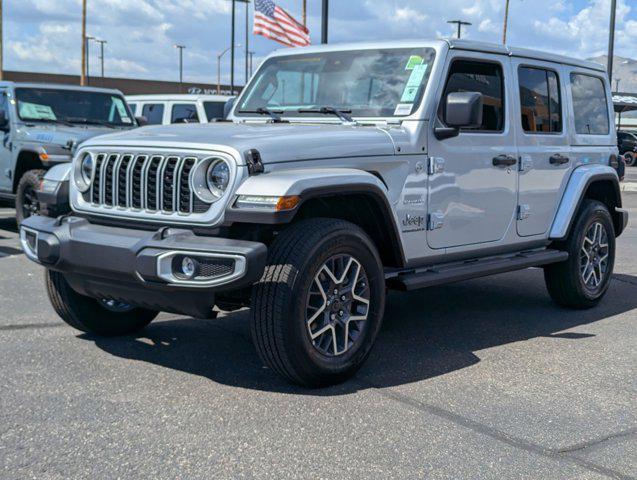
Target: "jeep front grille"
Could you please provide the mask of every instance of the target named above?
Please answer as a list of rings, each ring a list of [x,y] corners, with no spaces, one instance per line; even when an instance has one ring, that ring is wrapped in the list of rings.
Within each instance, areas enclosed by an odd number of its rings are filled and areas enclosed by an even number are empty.
[[[83,195],[84,200],[93,207],[103,207],[129,211],[165,214],[200,214],[208,212],[210,206],[197,198],[191,190],[190,177],[201,158],[194,156],[183,156],[166,154],[158,155],[143,153],[104,153],[95,153],[95,174],[91,189]]]

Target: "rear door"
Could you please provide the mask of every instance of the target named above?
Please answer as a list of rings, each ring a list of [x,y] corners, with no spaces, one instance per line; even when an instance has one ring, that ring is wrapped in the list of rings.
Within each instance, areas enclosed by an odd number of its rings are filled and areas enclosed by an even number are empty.
[[[462,129],[457,137],[441,140],[434,137],[432,129],[429,141],[429,152],[432,165],[429,187],[427,240],[430,247],[436,249],[498,241],[503,238],[511,226],[516,211],[517,189],[517,151],[515,143],[515,130],[511,127],[512,103],[510,59],[506,56],[479,52],[456,51],[451,50],[446,65],[446,81],[438,93],[438,106],[437,118],[432,123],[444,125],[442,111],[449,93],[462,91],[471,92],[477,91],[483,94],[483,123],[478,129]]]
[[[572,166],[571,155],[567,130],[564,125],[566,108],[563,99],[566,84],[560,65],[524,59],[512,58],[512,64],[516,81],[516,128],[518,132],[518,152],[520,157],[519,192],[517,223],[517,231],[520,236],[530,236],[544,234],[549,229]]]

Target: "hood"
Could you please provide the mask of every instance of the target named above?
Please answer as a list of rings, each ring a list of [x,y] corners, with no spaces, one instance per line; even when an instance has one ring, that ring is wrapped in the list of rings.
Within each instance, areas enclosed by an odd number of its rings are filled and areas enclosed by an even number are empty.
[[[34,144],[67,146],[70,141],[79,144],[90,138],[108,133],[115,132],[112,128],[97,126],[70,126],[54,124],[38,124],[34,126],[20,126],[17,132],[17,140],[25,143]]]
[[[207,124],[185,124],[161,126],[149,126],[104,136],[88,141],[86,146],[126,146],[180,149],[209,149],[234,150],[235,155],[243,160],[243,153],[251,149],[258,149],[264,163],[358,156],[394,155],[394,143],[387,132],[375,126],[355,126],[335,124],[263,123],[209,123]]]

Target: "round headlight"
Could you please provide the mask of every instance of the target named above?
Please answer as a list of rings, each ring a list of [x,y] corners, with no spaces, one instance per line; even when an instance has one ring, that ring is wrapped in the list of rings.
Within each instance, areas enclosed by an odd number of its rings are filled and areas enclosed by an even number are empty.
[[[219,198],[223,195],[228,186],[230,179],[230,168],[227,162],[222,159],[216,159],[209,164],[206,175],[206,180],[208,188],[214,197]]]
[[[81,173],[82,179],[88,186],[91,183],[93,175],[94,165],[94,161],[92,155],[86,155],[83,159],[81,165]]]
[[[79,161],[76,161],[74,171],[75,184],[79,191],[83,193],[87,191],[90,187],[94,176],[95,162],[91,154],[84,154]]]

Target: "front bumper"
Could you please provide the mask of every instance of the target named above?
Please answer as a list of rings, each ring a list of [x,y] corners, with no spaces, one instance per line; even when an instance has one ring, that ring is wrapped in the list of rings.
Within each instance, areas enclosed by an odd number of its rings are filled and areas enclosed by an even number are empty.
[[[30,259],[50,269],[62,272],[72,288],[81,294],[97,298],[112,299],[140,307],[199,317],[211,317],[216,292],[241,289],[257,281],[261,276],[266,265],[267,247],[261,243],[213,237],[198,236],[188,230],[164,228],[151,232],[92,224],[84,218],[71,216],[58,219],[35,216],[24,220],[20,232],[23,249]],[[204,259],[214,263],[218,258],[224,269],[211,269],[222,273],[202,279],[186,280],[171,272],[174,259],[184,255]]]

